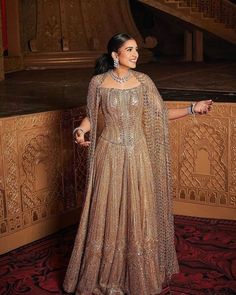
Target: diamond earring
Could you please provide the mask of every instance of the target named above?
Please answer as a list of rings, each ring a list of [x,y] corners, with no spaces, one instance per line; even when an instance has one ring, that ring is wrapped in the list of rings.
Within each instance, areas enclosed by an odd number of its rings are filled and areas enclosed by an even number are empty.
[[[119,66],[119,60],[117,59],[113,59],[113,62],[114,68],[118,68]]]

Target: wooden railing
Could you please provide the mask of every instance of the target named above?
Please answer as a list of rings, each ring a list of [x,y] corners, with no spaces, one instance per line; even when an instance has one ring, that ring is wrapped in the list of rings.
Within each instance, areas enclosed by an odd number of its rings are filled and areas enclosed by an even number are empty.
[[[180,7],[190,7],[193,11],[197,11],[203,13],[204,17],[214,18],[216,22],[224,23],[227,27],[231,28],[236,29],[236,5],[231,2],[228,0],[175,0],[176,4],[178,2]],[[171,1],[166,0],[166,2],[172,2],[173,4],[173,0]]]

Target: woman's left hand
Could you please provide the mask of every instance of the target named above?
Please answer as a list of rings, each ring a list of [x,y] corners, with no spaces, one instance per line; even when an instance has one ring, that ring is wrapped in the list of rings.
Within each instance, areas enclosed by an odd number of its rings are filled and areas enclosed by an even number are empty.
[[[199,101],[195,103],[193,111],[194,111],[194,113],[202,115],[202,114],[206,114],[211,110],[213,103],[213,101],[211,100],[205,100],[203,101]]]

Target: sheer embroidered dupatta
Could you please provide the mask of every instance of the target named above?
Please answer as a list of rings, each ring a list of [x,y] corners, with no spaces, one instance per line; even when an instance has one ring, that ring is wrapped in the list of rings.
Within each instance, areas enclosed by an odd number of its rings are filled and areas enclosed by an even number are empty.
[[[159,237],[159,266],[164,278],[170,279],[171,275],[179,271],[174,242],[174,226],[172,200],[172,185],[170,153],[169,136],[168,111],[154,83],[147,75],[137,72],[133,72],[136,77],[143,86],[143,99],[144,103],[143,118],[143,126],[146,138],[153,171],[155,195],[158,211],[156,224],[159,229],[158,233]]]
[[[87,98],[87,115],[90,121],[91,128],[89,138],[91,142],[89,149],[88,156],[86,188],[86,196],[85,200],[75,241],[73,249],[67,270],[63,286],[66,292],[75,292],[79,277],[81,267],[82,263],[82,258],[86,240],[91,202],[92,191],[93,183],[93,171],[94,153],[96,145],[98,127],[97,129],[99,110],[100,98],[98,94],[98,87],[102,82],[105,75],[100,75],[98,76],[94,76],[91,80],[89,86]]]

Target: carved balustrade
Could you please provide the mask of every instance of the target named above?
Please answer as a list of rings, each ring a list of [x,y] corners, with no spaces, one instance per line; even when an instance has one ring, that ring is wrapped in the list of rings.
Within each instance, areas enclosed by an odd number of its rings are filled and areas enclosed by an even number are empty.
[[[195,10],[203,13],[204,16],[207,17],[215,18],[216,21],[223,23],[229,27],[232,28],[236,28],[236,5],[227,0],[177,0],[175,1],[179,3],[179,6],[184,6],[191,7],[193,11]]]

